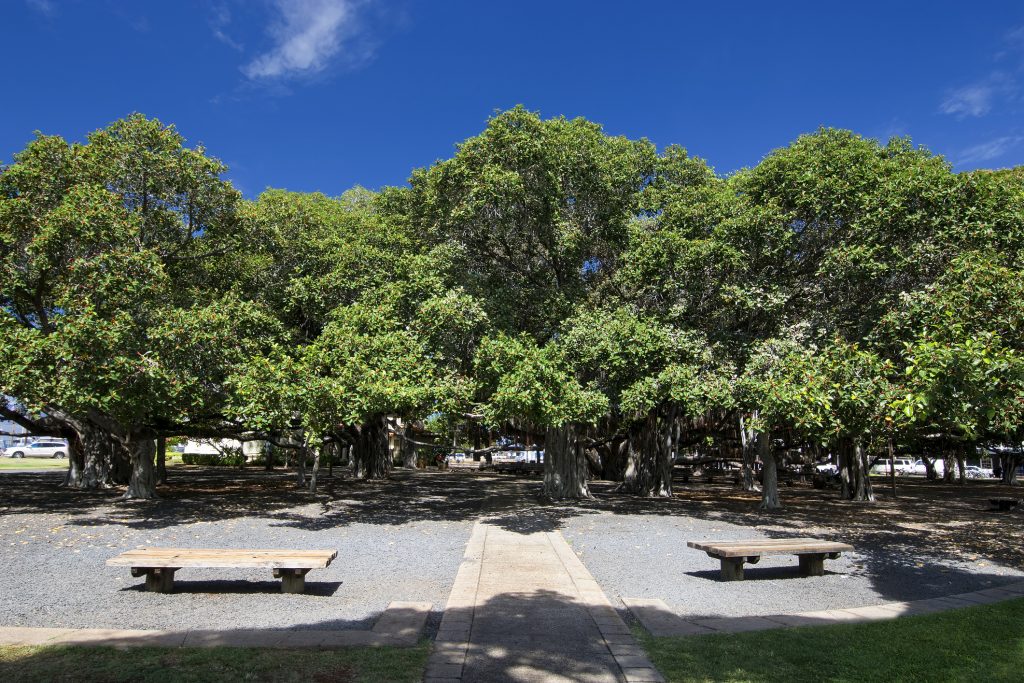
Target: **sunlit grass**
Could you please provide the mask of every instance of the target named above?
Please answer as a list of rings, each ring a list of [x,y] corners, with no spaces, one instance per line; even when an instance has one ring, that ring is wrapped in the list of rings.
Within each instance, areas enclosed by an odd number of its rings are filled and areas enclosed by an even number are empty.
[[[655,638],[643,633],[639,636],[659,670],[673,683],[713,681],[789,682],[920,681],[1024,681],[1024,599],[880,622],[689,637]]]
[[[68,465],[66,459],[54,458],[16,458],[0,457],[0,470],[19,470],[23,469],[27,470],[48,469],[66,469]]]

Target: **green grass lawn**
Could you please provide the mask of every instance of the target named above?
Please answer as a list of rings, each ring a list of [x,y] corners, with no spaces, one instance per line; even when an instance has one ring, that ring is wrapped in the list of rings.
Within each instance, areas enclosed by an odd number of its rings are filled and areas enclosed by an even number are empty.
[[[413,683],[422,680],[429,646],[424,642],[415,648],[351,648],[335,650],[293,650],[237,648],[134,648],[126,649],[70,647],[0,647],[0,680],[34,682],[54,682],[101,681],[105,683],[137,681],[177,683],[243,681],[262,682],[364,683]]]
[[[0,457],[0,470],[41,469],[66,469],[68,466],[66,459],[52,458],[16,458]]]
[[[1024,681],[1024,599],[939,613],[880,622],[779,630],[727,635],[657,638],[641,633],[639,637],[659,669],[670,682],[721,681],[852,682],[875,681]]]

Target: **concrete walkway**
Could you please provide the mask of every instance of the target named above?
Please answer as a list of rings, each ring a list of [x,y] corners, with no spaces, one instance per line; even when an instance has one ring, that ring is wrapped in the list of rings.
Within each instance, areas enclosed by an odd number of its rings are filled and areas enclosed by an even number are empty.
[[[161,630],[63,629],[55,628],[0,627],[0,646],[104,646],[121,648],[146,646],[155,647],[261,647],[284,648],[329,648],[367,646],[413,647],[417,644],[432,604],[428,602],[392,602],[378,618],[372,630],[332,630],[240,629],[227,631],[221,630]]]
[[[1001,587],[937,598],[915,601],[887,603],[861,607],[764,616],[734,617],[696,617],[677,614],[661,600],[623,598],[623,602],[648,632],[657,637],[698,635],[716,633],[734,633],[801,626],[821,626],[835,624],[887,620],[903,616],[925,614],[1013,599],[1024,598],[1024,581]]]
[[[514,532],[485,521],[476,523],[444,614],[426,674],[427,683],[483,682],[580,681],[589,683],[663,681],[593,577],[558,532]]]

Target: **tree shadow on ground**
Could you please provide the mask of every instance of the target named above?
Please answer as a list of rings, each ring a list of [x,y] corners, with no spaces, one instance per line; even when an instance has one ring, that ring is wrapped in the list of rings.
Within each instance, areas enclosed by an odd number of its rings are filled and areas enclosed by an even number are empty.
[[[888,489],[877,488],[878,502],[871,504],[840,501],[837,492],[799,484],[782,487],[783,510],[758,510],[759,496],[728,484],[678,483],[672,499],[642,499],[617,492],[614,482],[592,482],[593,499],[571,504],[544,502],[540,480],[485,473],[396,470],[391,480],[367,482],[336,476],[323,478],[321,492],[314,496],[296,486],[292,472],[182,467],[172,469],[170,484],[160,487],[160,500],[137,503],[118,503],[115,492],[83,492],[58,489],[61,472],[0,474],[0,513],[7,515],[51,513],[68,517],[67,524],[83,526],[114,524],[144,530],[245,518],[264,518],[274,525],[316,532],[354,524],[397,525],[423,521],[464,522],[481,519],[517,534],[559,530],[574,516],[608,514],[636,517],[640,535],[644,516],[675,516],[717,520],[772,537],[809,536],[852,543],[880,594],[904,600],[908,595],[887,593],[891,577],[918,581],[926,588],[943,574],[956,577],[956,568],[931,566],[936,562],[992,560],[1011,567],[1024,567],[1024,546],[1019,539],[1022,510],[999,513],[988,512],[989,497],[1019,495],[1019,490],[988,481],[971,481],[965,486],[912,480],[899,482],[899,497],[894,499]],[[934,595],[934,587],[922,592],[922,596]],[[751,578],[764,569],[750,568]]]

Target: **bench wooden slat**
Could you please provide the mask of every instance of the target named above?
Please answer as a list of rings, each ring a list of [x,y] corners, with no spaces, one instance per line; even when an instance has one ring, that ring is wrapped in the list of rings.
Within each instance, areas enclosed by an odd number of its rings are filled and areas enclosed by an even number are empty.
[[[757,539],[744,541],[723,541],[687,542],[689,547],[706,552],[711,555],[722,557],[732,557],[757,556],[771,554],[823,554],[853,551],[853,547],[847,544],[813,539]]]
[[[128,551],[106,561],[107,566],[155,567],[244,568],[268,568],[275,569],[284,568],[307,569],[326,568],[337,555],[337,551],[329,550],[298,550],[272,549],[248,550],[242,549],[145,548]]]

